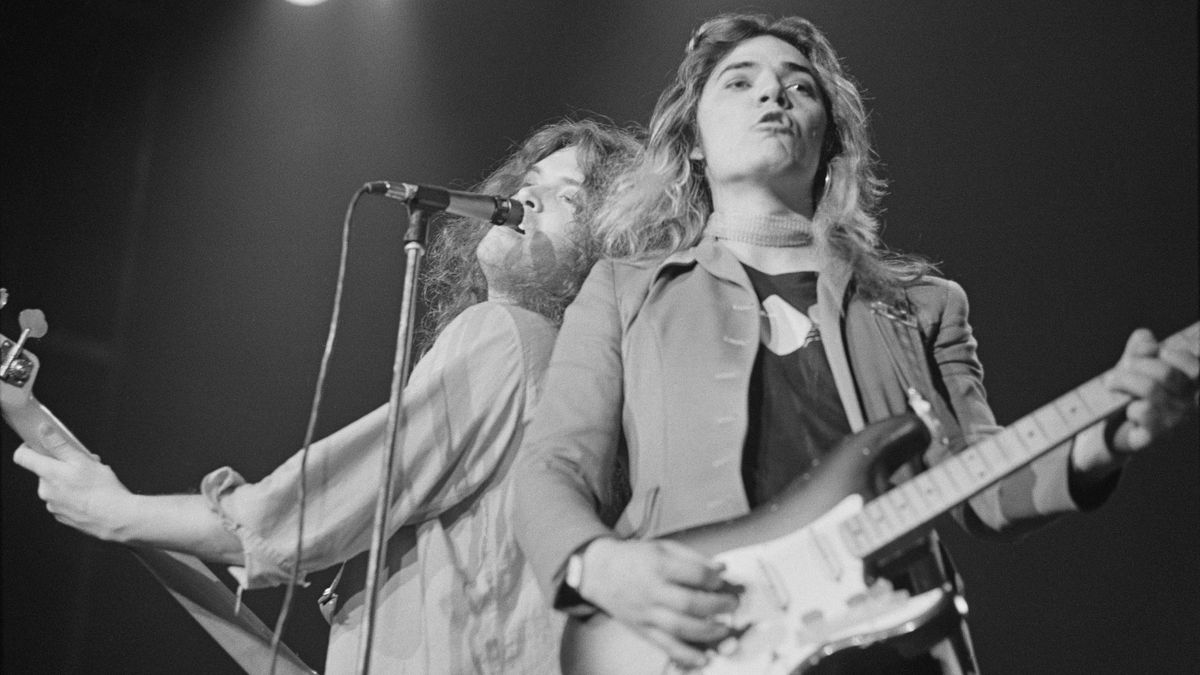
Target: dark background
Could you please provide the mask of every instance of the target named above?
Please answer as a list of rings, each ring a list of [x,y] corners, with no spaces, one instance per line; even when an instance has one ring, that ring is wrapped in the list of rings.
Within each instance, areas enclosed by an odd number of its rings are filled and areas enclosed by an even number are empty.
[[[1,281],[14,298],[2,317],[4,333],[15,335],[17,309],[41,307],[52,330],[32,347],[44,362],[37,394],[137,492],[194,491],[205,472],[228,463],[255,481],[300,446],[330,310],[343,211],[354,190],[366,180],[393,179],[467,187],[535,126],[573,111],[597,111],[619,122],[645,122],[694,25],[721,10],[747,8],[806,15],[825,30],[868,95],[877,149],[892,187],[883,218],[891,246],[930,255],[969,290],[995,411],[1007,423],[1113,363],[1133,327],[1169,333],[1197,319],[1197,9],[1193,2],[761,2],[750,5],[684,0],[660,2],[333,0],[313,9],[272,1],[167,3],[128,1],[4,3],[0,22],[5,123],[0,128]],[[969,588],[977,650],[986,673],[1196,672],[1200,664],[1200,475],[1194,422],[1170,443],[1135,459],[1114,498],[1097,513],[1067,518],[1015,545],[989,544],[946,532]],[[13,673],[236,673],[236,667],[123,549],[87,539],[52,521],[35,495],[35,480],[8,459],[18,440],[5,429],[3,444],[3,671]],[[319,428],[326,434],[386,400],[402,270],[398,204],[371,199],[357,210],[343,325]],[[312,603],[326,573],[301,595],[287,641],[315,666],[323,663],[325,628]],[[282,594],[258,591],[248,602],[270,622]]]

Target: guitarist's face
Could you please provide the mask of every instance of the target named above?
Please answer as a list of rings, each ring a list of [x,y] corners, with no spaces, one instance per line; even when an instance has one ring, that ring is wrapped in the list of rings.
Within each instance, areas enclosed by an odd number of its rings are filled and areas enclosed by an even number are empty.
[[[720,210],[725,196],[744,194],[747,186],[765,187],[782,199],[793,210],[812,214],[811,187],[819,164],[821,148],[827,126],[823,93],[817,81],[813,65],[798,48],[774,36],[760,35],[740,43],[715,65],[704,86],[696,108],[697,141],[689,157],[702,161],[716,211]]]

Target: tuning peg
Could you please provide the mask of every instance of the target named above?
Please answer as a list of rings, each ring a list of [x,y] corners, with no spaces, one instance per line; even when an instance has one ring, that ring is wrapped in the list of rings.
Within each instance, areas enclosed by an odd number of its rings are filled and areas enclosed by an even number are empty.
[[[8,352],[0,366],[0,378],[7,376],[14,361],[20,354],[27,339],[31,337],[36,339],[45,335],[49,327],[42,311],[37,309],[25,309],[19,315],[19,323],[22,331],[14,346]],[[3,300],[8,300],[5,292]]]
[[[19,324],[23,331],[22,335],[28,332],[28,336],[36,339],[44,336],[48,330],[48,326],[43,311],[36,309],[26,309],[19,313]]]

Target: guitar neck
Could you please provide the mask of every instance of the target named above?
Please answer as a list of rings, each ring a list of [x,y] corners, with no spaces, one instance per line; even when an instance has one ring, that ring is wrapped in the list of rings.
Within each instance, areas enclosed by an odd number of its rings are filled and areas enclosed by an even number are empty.
[[[1108,372],[1094,378],[1025,416],[996,434],[965,449],[867,503],[863,509],[839,525],[843,536],[853,554],[865,559],[874,557],[913,536],[928,530],[934,520],[1007,476],[1037,459],[1086,428],[1116,412],[1130,402],[1131,397],[1111,390],[1104,384]],[[1199,322],[1167,339],[1166,347],[1200,340]]]

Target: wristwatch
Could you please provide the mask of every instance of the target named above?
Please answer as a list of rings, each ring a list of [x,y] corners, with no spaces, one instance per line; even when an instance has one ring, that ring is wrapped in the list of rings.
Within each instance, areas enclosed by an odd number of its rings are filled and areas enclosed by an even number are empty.
[[[571,555],[567,561],[564,578],[564,582],[566,586],[582,597],[581,588],[583,577],[583,553],[586,548],[586,546]]]
[[[570,615],[580,618],[585,618],[596,613],[597,607],[584,598],[581,592],[584,563],[583,555],[587,547],[586,544],[568,558],[561,583],[554,604],[555,608],[561,610]]]

